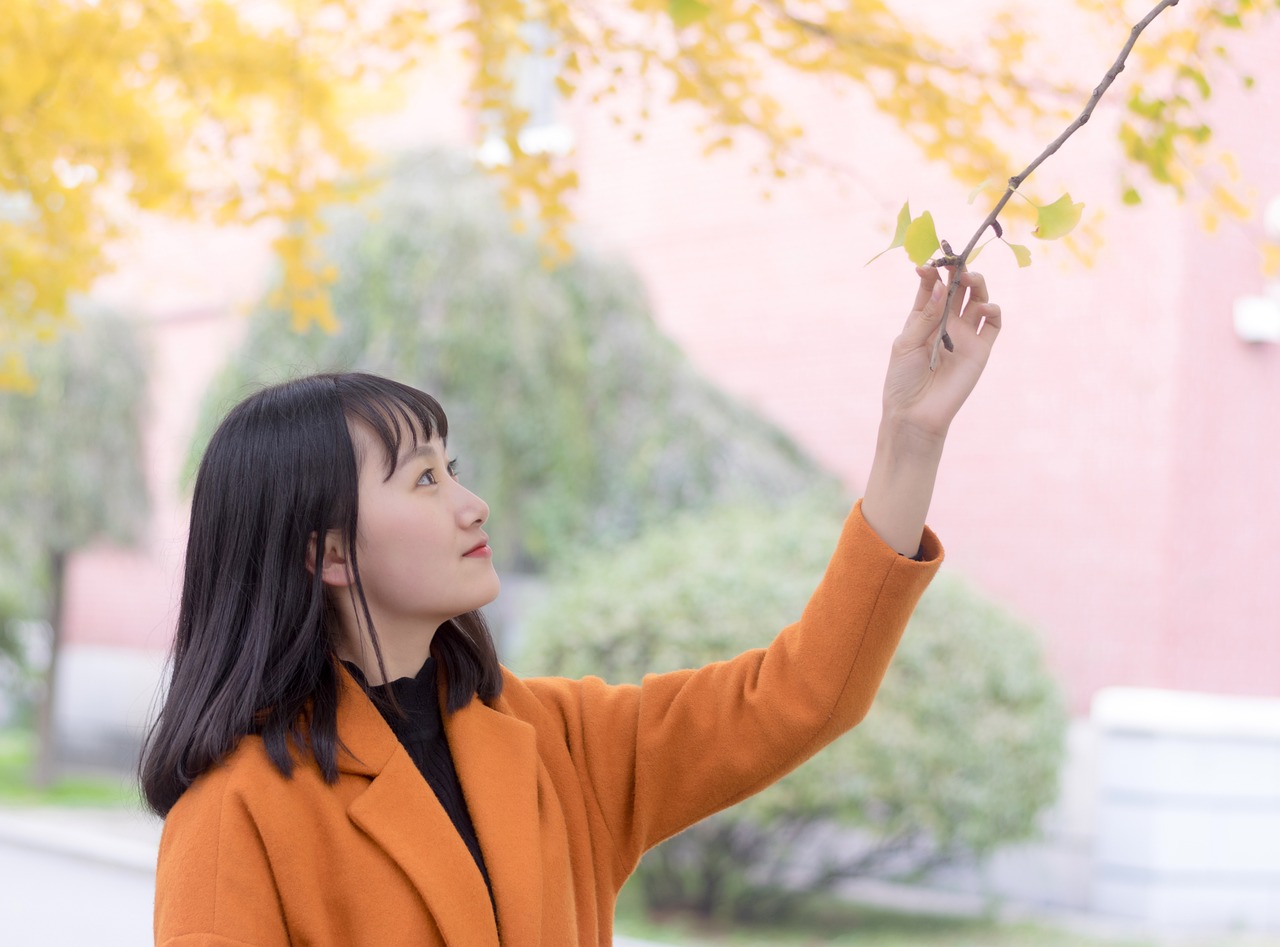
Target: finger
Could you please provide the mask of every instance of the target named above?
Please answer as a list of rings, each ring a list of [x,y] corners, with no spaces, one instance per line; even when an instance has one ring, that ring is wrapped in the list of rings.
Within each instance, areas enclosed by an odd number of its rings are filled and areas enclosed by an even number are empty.
[[[1001,328],[1001,311],[998,304],[987,302],[966,306],[963,319],[956,322],[951,334],[958,345],[966,345],[969,340],[979,341],[989,348],[993,343]]]
[[[912,345],[923,345],[938,329],[946,299],[947,285],[945,281],[935,278],[923,302],[917,304],[908,317],[902,333],[902,339]],[[917,299],[921,296],[918,292]]]
[[[992,338],[1001,328],[1000,307],[996,304],[989,302],[988,288],[985,279],[980,273],[969,271],[962,275],[962,280],[969,289],[969,297],[961,314],[961,321],[972,327],[975,333],[982,334],[987,325],[991,326]]]
[[[928,301],[933,285],[939,278],[938,269],[931,267],[918,266],[915,271],[920,278],[920,284],[912,308],[913,312],[921,310]]]
[[[988,289],[985,278],[982,274],[974,271],[965,271],[960,278],[961,286],[969,291],[968,303],[985,303],[989,301]]]
[[[979,324],[978,333],[983,336],[993,338],[1000,330],[1002,325],[1000,305],[993,303],[984,303],[982,314],[983,321]]]

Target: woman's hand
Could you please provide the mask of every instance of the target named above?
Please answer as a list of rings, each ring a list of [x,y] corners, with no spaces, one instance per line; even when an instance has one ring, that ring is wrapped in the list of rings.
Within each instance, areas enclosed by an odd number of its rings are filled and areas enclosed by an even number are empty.
[[[862,515],[883,540],[903,555],[913,556],[917,551],[931,499],[943,445],[951,423],[981,375],[1001,325],[1000,307],[989,302],[984,278],[977,273],[965,272],[952,303],[947,329],[955,350],[943,353],[935,370],[929,370],[933,343],[940,326],[947,286],[936,269],[919,267],[920,284],[904,329],[893,345],[883,393],[883,414],[875,453],[862,502]]]
[[[1000,306],[989,302],[985,279],[977,272],[965,271],[952,301],[947,326],[955,351],[942,353],[935,371],[930,369],[930,360],[946,296],[947,282],[935,268],[917,267],[920,282],[913,307],[900,336],[894,342],[883,393],[884,421],[923,439],[944,439],[951,423],[981,375],[1001,326]]]

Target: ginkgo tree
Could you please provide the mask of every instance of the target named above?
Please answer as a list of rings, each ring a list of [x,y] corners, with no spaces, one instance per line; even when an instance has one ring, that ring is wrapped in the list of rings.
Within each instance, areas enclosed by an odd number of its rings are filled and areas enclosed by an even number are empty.
[[[980,45],[957,48],[945,23],[931,24],[888,0],[348,0],[5,0],[0,25],[0,387],[31,386],[22,349],[60,331],[71,295],[88,291],[109,265],[104,249],[141,211],[203,216],[224,223],[274,222],[281,269],[280,300],[297,330],[336,328],[328,290],[336,275],[318,251],[325,207],[352,194],[369,158],[354,130],[354,118],[398,106],[403,79],[449,44],[471,58],[470,106],[504,157],[493,166],[512,212],[535,224],[551,259],[567,255],[576,157],[532,147],[528,134],[533,118],[518,89],[520,66],[534,56],[545,60],[562,101],[624,112],[630,90],[641,89],[639,122],[665,104],[683,103],[700,113],[708,152],[751,137],[764,145],[764,171],[783,176],[806,161],[802,129],[770,80],[779,68],[856,88],[930,158],[938,160],[969,185],[1010,173],[999,133],[1059,114],[1071,85],[1038,74],[1026,25],[1017,5],[992,20]],[[1201,115],[1220,77],[1251,83],[1231,67],[1229,34],[1258,28],[1280,9],[1280,0],[1199,0],[1145,39],[1124,98],[1118,143],[1130,161],[1122,193],[1133,202],[1151,185],[1187,192],[1198,174],[1216,213],[1246,214],[1228,174],[1205,175],[1213,131]],[[1075,0],[1102,28],[1128,28],[1126,4],[1102,0]]]

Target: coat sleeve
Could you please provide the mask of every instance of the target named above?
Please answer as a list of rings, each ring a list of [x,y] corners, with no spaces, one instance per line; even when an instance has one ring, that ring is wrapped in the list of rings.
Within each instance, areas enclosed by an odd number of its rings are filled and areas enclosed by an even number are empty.
[[[638,685],[611,686],[593,677],[577,682],[541,678],[527,682],[545,705],[561,716],[574,764],[612,839],[619,884],[647,849],[701,819],[770,785],[858,722],[868,710],[916,603],[941,563],[942,549],[934,533],[925,531],[920,562],[900,556],[875,533],[862,517],[859,501],[846,522],[833,557],[799,621],[782,630],[770,645],[700,669],[649,675]]]
[[[214,770],[183,795],[165,820],[157,867],[154,923],[156,947],[288,947],[289,940],[278,890],[261,838],[247,807],[237,793],[227,789],[225,776]]]

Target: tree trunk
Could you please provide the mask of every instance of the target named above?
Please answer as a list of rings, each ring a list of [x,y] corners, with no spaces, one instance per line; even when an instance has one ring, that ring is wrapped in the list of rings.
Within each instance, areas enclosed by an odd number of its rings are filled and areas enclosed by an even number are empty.
[[[66,553],[60,550],[50,552],[49,571],[51,599],[49,618],[51,633],[49,660],[37,716],[37,754],[33,777],[34,785],[40,789],[48,789],[52,785],[57,769],[57,742],[55,720],[56,686],[62,639],[62,626]]]

